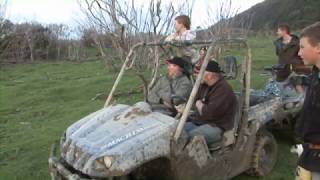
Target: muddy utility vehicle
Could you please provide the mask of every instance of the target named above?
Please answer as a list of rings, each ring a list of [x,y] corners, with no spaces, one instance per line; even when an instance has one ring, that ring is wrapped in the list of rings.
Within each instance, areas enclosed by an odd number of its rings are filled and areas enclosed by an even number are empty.
[[[250,95],[251,51],[246,41],[242,39],[217,40],[205,41],[158,43],[140,43],[132,47],[125,61],[106,102],[105,107],[85,117],[71,125],[65,132],[61,139],[60,146],[60,156],[58,156],[56,146],[53,145],[49,160],[50,173],[53,179],[178,179],[229,179],[244,172],[258,176],[266,176],[272,169],[276,162],[277,152],[277,144],[271,133],[264,128],[265,124],[272,119],[281,101],[278,97],[262,98],[255,98],[254,95]],[[210,47],[195,82],[190,96],[183,112],[180,116],[172,117],[164,113],[156,111],[146,102],[139,102],[131,106],[122,104],[111,105],[111,101],[116,88],[120,81],[124,72],[132,65],[134,51],[139,48],[170,46],[190,46],[199,47],[205,45]],[[224,132],[222,139],[212,144],[207,144],[203,136],[188,137],[184,129],[187,117],[191,113],[192,105],[206,67],[209,61],[209,54],[217,47],[236,42],[242,44],[245,49],[244,58],[241,62],[241,71],[235,81],[240,82],[240,89],[236,94],[238,99],[236,112],[234,118],[234,129]]]
[[[251,93],[256,95],[256,97],[263,98],[268,98],[271,96],[280,98],[281,105],[278,109],[276,115],[268,124],[268,127],[274,130],[283,130],[285,129],[290,130],[294,130],[295,122],[299,117],[299,113],[302,107],[304,100],[305,94],[300,94],[296,91],[294,83],[293,83],[298,76],[306,82],[307,76],[303,75],[299,75],[294,72],[293,71],[285,81],[279,82],[276,80],[276,76],[277,72],[286,69],[285,65],[281,65],[277,64],[270,67],[265,67],[264,70],[271,74],[271,78],[267,82],[264,89],[260,90],[256,90]],[[307,70],[310,67],[303,67]]]

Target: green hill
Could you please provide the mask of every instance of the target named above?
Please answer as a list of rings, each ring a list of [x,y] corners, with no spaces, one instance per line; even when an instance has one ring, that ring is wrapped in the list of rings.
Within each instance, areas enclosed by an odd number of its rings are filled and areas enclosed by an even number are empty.
[[[261,30],[267,30],[274,29],[278,24],[285,23],[290,25],[294,29],[300,29],[316,21],[320,21],[320,0],[266,0],[258,4],[243,12],[235,17],[236,22],[241,19],[244,19],[249,16],[251,19],[252,27],[251,25],[252,30],[258,31]]]

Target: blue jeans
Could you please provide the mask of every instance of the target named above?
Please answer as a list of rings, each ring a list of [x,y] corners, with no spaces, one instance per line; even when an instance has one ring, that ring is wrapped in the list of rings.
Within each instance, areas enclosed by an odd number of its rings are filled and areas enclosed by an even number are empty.
[[[214,127],[208,124],[206,124],[198,126],[195,124],[191,122],[187,122],[185,125],[185,129],[188,135],[188,136],[192,137],[196,135],[203,135],[205,139],[208,144],[211,144],[220,140],[221,140],[223,130],[218,127]]]

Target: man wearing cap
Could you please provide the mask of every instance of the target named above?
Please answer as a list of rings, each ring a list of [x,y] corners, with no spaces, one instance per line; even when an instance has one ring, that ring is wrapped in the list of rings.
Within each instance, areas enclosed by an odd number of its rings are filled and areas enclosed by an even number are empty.
[[[203,82],[200,86],[197,94],[195,98],[195,104],[197,112],[195,117],[189,119],[189,123],[188,121],[185,128],[189,136],[202,135],[204,136],[208,144],[213,143],[221,139],[222,133],[233,128],[233,121],[235,112],[236,98],[231,86],[228,83],[222,76],[220,73],[222,72],[217,62],[213,61],[210,61],[207,66],[203,78]]]
[[[152,104],[162,104],[166,105],[169,109],[174,109],[174,106],[180,105],[182,103],[187,100],[191,92],[192,88],[192,84],[188,77],[184,74],[184,67],[186,63],[182,58],[178,57],[174,57],[171,59],[169,59],[165,62],[167,62],[167,75],[160,78],[151,90],[148,95],[148,102]],[[178,96],[182,98],[174,98],[174,96]]]

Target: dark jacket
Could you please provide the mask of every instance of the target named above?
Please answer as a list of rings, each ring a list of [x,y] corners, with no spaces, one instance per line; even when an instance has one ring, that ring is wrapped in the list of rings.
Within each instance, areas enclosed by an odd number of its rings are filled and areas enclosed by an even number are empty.
[[[291,35],[292,39],[291,40],[288,44],[284,44],[283,42],[283,38],[281,38],[277,39],[274,43],[276,51],[276,55],[278,56],[278,64],[283,64],[287,65],[285,70],[282,70],[277,73],[277,80],[280,81],[284,81],[289,76],[291,72],[290,69],[290,65],[303,65],[303,63],[302,59],[298,56],[299,48],[299,39],[297,36],[293,35]]]
[[[197,113],[197,117],[192,121],[196,124],[209,124],[213,126],[216,126],[225,130],[229,130],[233,128],[236,103],[236,98],[234,93],[231,87],[224,78],[219,80],[213,86],[209,86],[204,84],[201,85],[196,96],[195,101],[200,100],[205,104],[202,109],[202,115],[199,113]]]
[[[319,70],[315,66],[312,73],[310,80],[310,84],[307,90],[305,99],[300,118],[296,125],[296,133],[304,142],[306,144],[310,143],[311,144],[316,144],[320,145],[320,77]],[[299,165],[310,171],[320,172],[320,149],[310,149],[305,145],[304,151],[302,155],[300,156]]]

